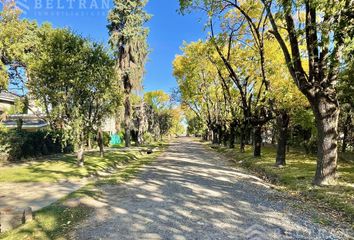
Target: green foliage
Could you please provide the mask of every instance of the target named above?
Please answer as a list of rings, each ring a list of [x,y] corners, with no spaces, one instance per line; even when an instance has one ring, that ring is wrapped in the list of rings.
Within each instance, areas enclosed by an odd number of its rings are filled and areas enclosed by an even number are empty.
[[[150,19],[150,15],[147,14],[144,9],[147,1],[143,0],[114,0],[114,5],[109,14],[108,19],[109,23],[108,28],[110,37],[109,42],[115,54],[116,64],[116,68],[119,84],[123,86],[125,96],[124,105],[124,114],[125,142],[127,147],[131,145],[132,117],[132,109],[131,96],[133,90],[142,90],[142,84],[141,84],[145,70],[145,65],[149,51],[147,42],[148,30],[145,26],[145,23]],[[137,142],[139,143],[142,137],[138,137]]]
[[[110,138],[111,138],[109,133],[107,132],[103,132],[103,142],[104,146],[108,147],[110,144]]]
[[[30,92],[36,99],[40,100],[46,111],[52,128],[63,130],[67,138],[71,138],[74,143],[78,145],[84,141],[83,137],[83,133],[88,133],[95,132],[103,123],[104,119],[112,114],[121,101],[120,89],[115,78],[114,71],[114,62],[107,53],[102,45],[90,42],[83,38],[66,29],[50,29],[41,35],[41,43],[42,47],[36,51],[35,57],[30,61],[29,69],[31,80],[29,83],[29,88]]]
[[[16,2],[12,0],[1,0],[3,7],[0,13],[0,91],[8,86],[10,80],[11,84],[15,85],[20,88],[24,88],[23,81],[26,80],[21,73],[28,62],[28,59],[31,55],[34,49],[38,47],[38,34],[40,30],[35,22],[20,19],[21,11],[16,5]]]
[[[191,135],[198,136],[202,136],[204,132],[204,124],[201,119],[197,117],[193,117],[193,118],[187,120],[188,122],[188,124],[187,133]]]
[[[114,50],[117,61],[117,68],[119,72],[119,77],[128,95],[131,93],[131,88],[140,89],[148,52],[147,38],[149,30],[143,25],[150,19],[150,15],[143,10],[147,2],[148,1],[134,0],[114,0],[114,5],[110,12],[108,17],[109,23],[108,28],[110,37],[109,42],[113,50]]]
[[[145,132],[143,136],[144,142],[150,144],[148,143],[152,143],[154,142],[154,138],[153,134],[149,132]]]
[[[156,90],[158,91],[146,92],[144,95],[144,101],[147,108],[147,112],[148,128],[147,130],[151,133],[146,135],[148,142],[151,136],[156,140],[165,136],[170,135],[174,135],[176,136],[184,133],[184,126],[182,126],[183,114],[182,110],[179,106],[175,106],[172,104],[170,95],[161,90]]]
[[[64,141],[62,138],[60,133],[58,131],[57,133],[43,130],[35,132],[29,132],[13,130],[5,131],[0,131],[0,149],[2,153],[1,158],[2,161],[18,161],[24,158],[30,158],[53,154],[57,153],[68,152],[72,150],[70,143],[66,143],[64,148],[63,145]]]
[[[161,90],[155,90],[157,91],[146,92],[144,95],[144,102],[150,106],[156,111],[160,111],[167,108],[169,103],[170,103],[170,97],[168,94]]]

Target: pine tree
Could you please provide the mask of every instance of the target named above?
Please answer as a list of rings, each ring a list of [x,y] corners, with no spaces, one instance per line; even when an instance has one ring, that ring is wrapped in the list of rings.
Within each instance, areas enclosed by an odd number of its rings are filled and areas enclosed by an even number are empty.
[[[141,84],[144,73],[144,69],[148,53],[147,37],[149,32],[147,28],[143,25],[150,19],[150,15],[145,12],[144,8],[147,2],[143,0],[115,0],[113,9],[110,12],[108,18],[109,22],[108,28],[110,36],[109,42],[115,53],[119,78],[123,86],[125,95],[124,104],[125,111],[124,114],[125,140],[126,146],[130,147],[131,138],[130,134],[131,128],[132,114],[131,97],[132,91],[142,89]]]

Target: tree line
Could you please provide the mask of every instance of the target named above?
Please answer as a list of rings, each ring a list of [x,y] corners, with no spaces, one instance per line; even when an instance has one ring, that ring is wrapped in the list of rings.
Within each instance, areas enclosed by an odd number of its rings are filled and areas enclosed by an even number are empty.
[[[14,1],[2,0],[3,8],[0,14],[0,91],[12,88],[22,88],[25,96],[34,99],[44,112],[42,117],[48,122],[51,131],[58,134],[63,145],[72,144],[77,152],[77,162],[80,167],[84,164],[84,155],[85,149],[90,148],[92,140],[96,142],[103,158],[104,150],[104,137],[103,128],[105,121],[109,118],[114,118],[116,122],[116,131],[124,135],[125,143],[127,147],[131,146],[133,133],[135,144],[142,144],[147,141],[159,140],[164,136],[176,133],[175,129],[181,117],[181,112],[171,103],[169,95],[159,91],[143,94],[142,82],[149,50],[147,43],[148,29],[144,26],[151,16],[144,11],[146,2],[137,0],[125,1],[115,0],[114,5],[109,13],[107,30],[110,36],[108,44],[96,43],[82,36],[67,28],[54,28],[48,22],[40,25],[33,21],[21,18],[21,12]]]
[[[265,0],[243,1],[216,0],[210,1],[188,1],[180,0],[180,9],[183,14],[193,11],[200,11],[207,16],[206,28],[209,32],[207,39],[183,45],[183,54],[175,58],[174,65],[174,74],[179,84],[181,101],[189,112],[187,116],[190,132],[205,130],[203,134],[206,139],[210,138],[215,143],[229,145],[232,149],[237,138],[240,144],[240,151],[243,152],[247,143],[252,139],[255,158],[261,156],[262,136],[271,131],[278,137],[271,142],[277,142],[276,166],[285,165],[286,151],[289,141],[296,142],[296,136],[303,137],[302,142],[312,143],[317,146],[315,151],[318,156],[314,184],[320,185],[332,183],[336,177],[338,153],[338,140],[341,136],[342,151],[353,145],[353,77],[349,75],[353,70],[354,23],[353,10],[353,1],[271,1]]]

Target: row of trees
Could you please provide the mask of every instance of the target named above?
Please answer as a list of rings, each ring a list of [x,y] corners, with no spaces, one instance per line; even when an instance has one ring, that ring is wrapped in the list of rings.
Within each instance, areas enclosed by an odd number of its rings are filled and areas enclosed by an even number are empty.
[[[236,134],[238,133],[240,142],[240,150],[244,152],[244,148],[253,131],[254,156],[261,156],[262,132],[275,118],[279,133],[276,165],[284,165],[289,125],[291,119],[300,120],[299,116],[309,116],[310,122],[313,118],[317,135],[317,167],[314,183],[319,185],[331,183],[336,178],[338,126],[340,109],[339,98],[346,107],[347,125],[343,132],[345,143],[349,138],[349,131],[352,127],[352,109],[352,100],[349,96],[353,95],[353,79],[341,69],[352,71],[349,60],[353,53],[353,2],[345,0],[341,1],[269,1],[265,0],[243,1],[215,0],[211,1],[189,1],[180,0],[182,14],[193,9],[203,11],[208,17],[207,26],[210,30],[209,39],[185,45],[183,49],[184,54],[176,58],[174,64],[174,73],[179,83],[183,103],[191,112],[188,120],[195,127],[204,123],[210,132],[214,143],[229,142],[230,147],[234,147]]]
[[[20,19],[20,12],[14,1],[6,1],[1,16],[1,48],[2,52],[1,61],[3,67],[1,72],[5,76],[4,88],[9,81],[10,85],[24,88],[30,97],[36,100],[39,105],[43,107],[45,114],[45,118],[54,132],[61,132],[64,137],[62,140],[64,145],[69,142],[73,143],[78,151],[78,164],[82,165],[84,161],[84,147],[92,134],[98,134],[98,142],[103,155],[102,125],[105,119],[111,115],[120,103],[121,96],[120,86],[115,73],[115,61],[102,44],[94,43],[74,33],[68,29],[54,29],[48,24],[38,25],[34,22]]]
[[[35,22],[21,19],[21,12],[14,1],[3,1],[3,10],[0,14],[0,92],[10,86],[15,89],[22,88],[23,94],[35,100],[44,111],[43,117],[49,124],[52,131],[59,134],[63,145],[73,144],[77,152],[78,165],[82,166],[84,162],[84,152],[86,148],[91,146],[91,140],[96,139],[103,157],[104,145],[102,128],[107,118],[115,118],[117,132],[124,132],[126,146],[130,147],[132,139],[131,134],[136,132],[134,141],[138,144],[144,143],[144,135],[150,131],[154,133],[152,137],[156,140],[167,134],[172,134],[172,128],[179,123],[181,114],[169,104],[170,100],[169,96],[163,92],[153,92],[142,95],[142,83],[148,51],[147,39],[148,29],[143,26],[150,17],[144,10],[146,2],[137,0],[126,1],[116,0],[108,18],[109,22],[108,29],[110,35],[109,48],[85,38],[68,29],[53,28],[50,24],[44,24],[40,26]],[[124,118],[120,117],[123,110]]]

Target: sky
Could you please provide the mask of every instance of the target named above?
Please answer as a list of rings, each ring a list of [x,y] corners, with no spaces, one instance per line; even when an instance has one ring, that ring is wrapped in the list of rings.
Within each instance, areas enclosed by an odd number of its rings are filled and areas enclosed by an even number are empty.
[[[196,13],[183,16],[178,13],[178,0],[150,0],[146,8],[147,12],[154,15],[147,25],[150,29],[150,34],[148,40],[151,51],[146,68],[146,75],[143,83],[145,91],[162,90],[170,92],[177,84],[172,74],[172,62],[176,55],[181,53],[180,48],[185,40],[187,42],[196,41],[206,36],[203,30],[204,23],[200,16]],[[106,43],[108,39],[107,27],[107,15],[109,10],[113,5],[112,0],[17,0],[17,4],[23,11],[23,17],[30,19],[37,20],[38,23],[49,22],[55,27],[69,27],[77,33],[96,41]]]

